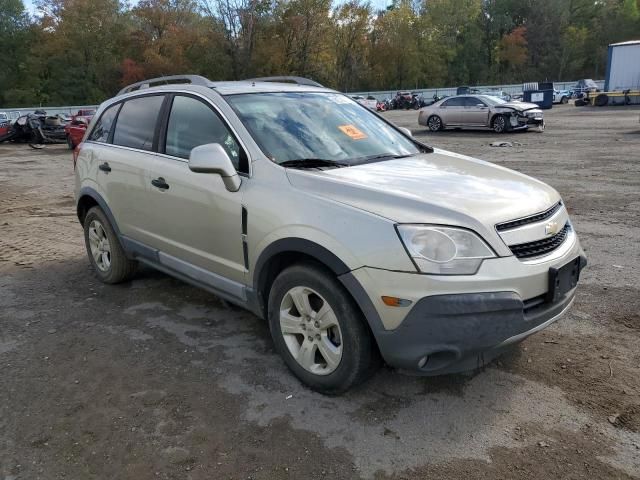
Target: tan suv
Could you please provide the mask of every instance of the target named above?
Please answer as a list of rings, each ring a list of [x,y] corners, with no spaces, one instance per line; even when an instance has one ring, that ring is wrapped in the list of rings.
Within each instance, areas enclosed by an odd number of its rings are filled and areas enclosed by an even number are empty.
[[[268,320],[275,347],[293,373],[312,389],[336,394],[367,378],[383,358],[391,366],[429,376],[481,367],[509,346],[555,321],[570,307],[585,258],[560,196],[554,189],[532,178],[479,160],[428,147],[373,112],[344,95],[302,78],[290,78],[218,83],[196,76],[158,78],[132,85],[100,106],[78,151],[75,165],[77,212],[84,229],[88,256],[100,280],[110,284],[130,279],[139,261],[211,292]]]

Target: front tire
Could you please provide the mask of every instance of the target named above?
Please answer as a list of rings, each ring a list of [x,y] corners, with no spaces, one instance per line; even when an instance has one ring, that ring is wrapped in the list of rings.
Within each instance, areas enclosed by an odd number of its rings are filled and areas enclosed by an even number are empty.
[[[103,282],[109,284],[119,283],[130,279],[135,272],[137,265],[136,261],[128,259],[110,223],[103,211],[97,206],[90,209],[84,218],[84,233],[86,249],[91,263],[98,278]]]
[[[560,103],[563,104],[567,104],[568,102],[568,98],[565,96],[563,96]]]
[[[442,121],[440,117],[436,115],[433,115],[429,117],[427,121],[427,125],[430,131],[435,132],[439,131],[443,129],[443,125]]]
[[[321,267],[309,265],[294,265],[281,272],[274,282],[270,291],[268,309],[269,325],[275,348],[294,375],[307,386],[320,393],[334,395],[344,392],[368,378],[379,364],[378,352],[364,318],[352,299],[335,277]]]
[[[76,147],[73,144],[73,143],[72,139],[70,135],[67,135],[66,137],[66,141],[67,145],[70,150],[72,150]]]
[[[496,115],[493,120],[492,123],[492,128],[495,133],[503,133],[506,131],[507,127],[507,120],[505,116],[503,115]]]

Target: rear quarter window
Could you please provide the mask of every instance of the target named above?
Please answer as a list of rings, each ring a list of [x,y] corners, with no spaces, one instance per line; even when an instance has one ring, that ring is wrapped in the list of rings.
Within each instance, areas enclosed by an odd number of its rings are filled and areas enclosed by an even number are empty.
[[[153,147],[154,137],[159,113],[164,99],[164,95],[147,96],[140,97],[125,101],[118,116],[113,137],[113,144],[122,146],[151,151]]]
[[[114,122],[118,110],[121,104],[116,104],[106,109],[103,113],[98,121],[95,125],[89,137],[89,140],[106,143],[108,141]]]

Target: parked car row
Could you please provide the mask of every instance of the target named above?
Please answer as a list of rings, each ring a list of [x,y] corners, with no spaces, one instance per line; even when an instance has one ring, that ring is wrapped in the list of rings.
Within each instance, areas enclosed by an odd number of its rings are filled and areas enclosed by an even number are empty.
[[[61,114],[49,115],[43,110],[37,110],[22,116],[17,112],[0,112],[0,143],[7,141],[28,143],[33,148],[42,148],[45,144],[60,143],[67,143],[70,149],[75,148],[81,141],[95,111],[86,109],[79,111],[71,117]]]

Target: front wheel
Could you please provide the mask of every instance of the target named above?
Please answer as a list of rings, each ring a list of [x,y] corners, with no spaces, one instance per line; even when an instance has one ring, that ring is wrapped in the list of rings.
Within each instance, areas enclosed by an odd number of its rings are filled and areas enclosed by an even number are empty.
[[[568,98],[565,96],[564,95],[561,99],[561,104],[567,104],[568,102]]]
[[[29,146],[34,149],[43,149],[45,146],[45,142],[38,130],[33,129],[31,134],[30,137],[29,142]]]
[[[66,137],[66,141],[68,148],[72,150],[75,148],[73,144],[73,142],[70,135],[67,135]]]
[[[507,127],[507,121],[505,116],[503,115],[497,115],[493,120],[492,124],[492,128],[495,133],[502,133],[506,131]]]
[[[335,277],[320,267],[308,265],[295,265],[282,271],[274,282],[269,295],[269,324],[276,351],[280,354],[288,367],[301,381],[312,389],[325,394],[340,394],[365,380],[377,367],[379,357],[371,334],[360,311]]]

